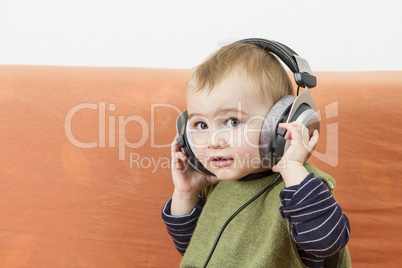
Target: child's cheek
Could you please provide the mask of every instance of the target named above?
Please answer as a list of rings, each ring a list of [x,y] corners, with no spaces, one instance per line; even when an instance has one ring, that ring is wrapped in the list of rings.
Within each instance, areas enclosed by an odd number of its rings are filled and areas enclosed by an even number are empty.
[[[231,129],[228,141],[231,147],[233,148],[237,148],[242,146],[243,140],[242,142],[242,137],[243,129],[239,127],[240,128]]]
[[[191,134],[191,138],[193,151],[198,152],[199,152],[208,147],[209,141],[209,137],[208,133],[204,132],[194,132],[192,133]]]
[[[259,140],[261,131],[262,123],[259,121],[253,121],[249,124],[244,126],[243,131],[243,139],[247,146],[251,148],[259,148]]]

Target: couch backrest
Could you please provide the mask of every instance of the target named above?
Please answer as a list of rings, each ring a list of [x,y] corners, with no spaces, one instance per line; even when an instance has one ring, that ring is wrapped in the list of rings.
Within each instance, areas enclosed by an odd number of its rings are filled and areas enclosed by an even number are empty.
[[[185,110],[185,86],[191,71],[129,68],[51,67],[39,66],[0,66],[0,238],[0,267],[177,267],[180,257],[167,234],[160,216],[161,208],[173,190],[170,175],[170,143],[175,135],[175,121],[178,113]],[[402,229],[399,219],[402,212],[401,149],[401,127],[402,109],[398,107],[402,94],[402,72],[364,72],[360,73],[317,73],[318,85],[312,92],[322,119],[320,143],[310,161],[337,179],[335,195],[351,222],[352,237],[349,244],[354,267],[390,267],[395,263],[402,262],[401,247],[399,239]]]

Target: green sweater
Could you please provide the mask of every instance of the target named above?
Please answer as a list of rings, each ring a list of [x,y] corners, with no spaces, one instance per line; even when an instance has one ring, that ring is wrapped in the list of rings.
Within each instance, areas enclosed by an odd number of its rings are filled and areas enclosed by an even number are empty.
[[[280,192],[285,186],[284,182],[280,181],[238,214],[229,224],[222,235],[210,261],[207,267],[233,267],[305,267],[298,254],[297,248],[290,234],[292,226],[279,214],[279,209],[282,205],[279,196]],[[230,216],[240,207],[275,179],[276,174],[264,178],[251,181],[222,181],[205,191],[207,201],[200,216],[190,243],[182,260],[180,267],[202,267],[210,251],[221,228]],[[350,267],[350,258],[346,247],[326,261],[325,267]],[[335,184],[333,179],[310,164],[306,164],[307,171],[314,172],[316,177],[320,178],[332,189]]]

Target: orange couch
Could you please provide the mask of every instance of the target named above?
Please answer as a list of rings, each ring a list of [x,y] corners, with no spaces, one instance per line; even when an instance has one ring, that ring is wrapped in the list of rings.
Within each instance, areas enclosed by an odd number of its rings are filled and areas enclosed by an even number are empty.
[[[185,85],[191,71],[156,69],[23,66],[0,66],[0,267],[177,267],[180,259],[161,220],[160,214],[163,204],[170,196],[173,189],[170,176],[170,143],[175,134],[175,121],[179,112],[185,110]],[[388,72],[316,72],[319,86],[311,91],[321,114],[322,130],[317,153],[309,160],[338,180],[334,194],[351,221],[352,236],[349,245],[354,267],[397,267],[402,264],[401,224],[402,206],[401,124],[402,110],[399,105],[402,98],[402,71]]]

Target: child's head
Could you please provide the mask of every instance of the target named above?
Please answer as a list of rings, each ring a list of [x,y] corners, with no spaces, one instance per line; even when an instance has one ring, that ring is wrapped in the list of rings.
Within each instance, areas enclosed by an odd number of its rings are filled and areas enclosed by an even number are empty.
[[[219,178],[225,180],[237,179],[254,172],[262,171],[259,150],[259,136],[264,119],[268,112],[275,102],[285,95],[292,95],[293,91],[291,83],[287,73],[277,59],[271,54],[252,44],[234,43],[220,49],[199,66],[190,79],[187,90],[187,104],[190,130],[193,143],[193,149],[198,158],[205,167]]]
[[[256,45],[243,43],[234,43],[223,47],[210,56],[208,59],[198,66],[190,79],[187,88],[188,92],[206,91],[207,92],[214,90],[215,86],[227,76],[236,72],[244,74],[247,78],[255,91],[266,105],[271,107],[281,96],[293,94],[293,87],[288,75],[276,57]]]

